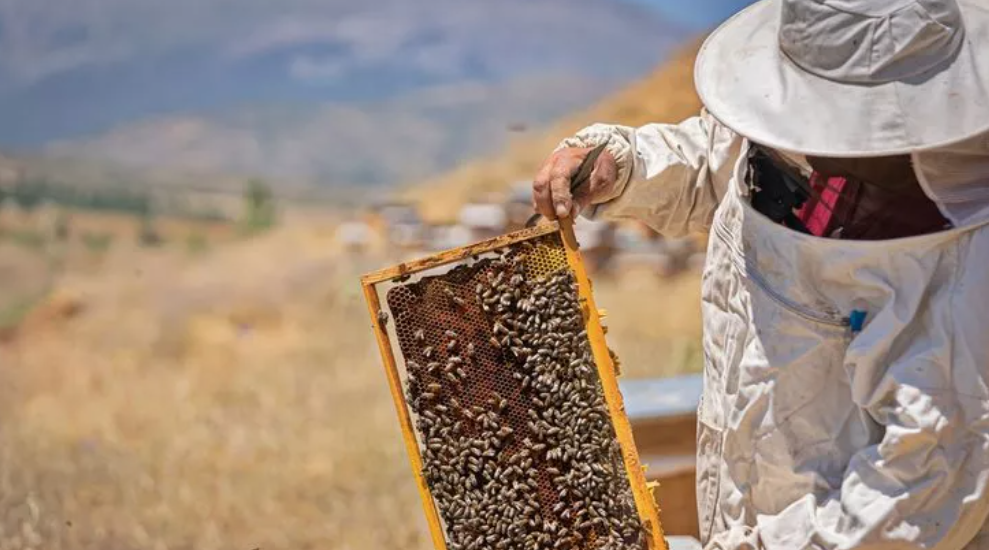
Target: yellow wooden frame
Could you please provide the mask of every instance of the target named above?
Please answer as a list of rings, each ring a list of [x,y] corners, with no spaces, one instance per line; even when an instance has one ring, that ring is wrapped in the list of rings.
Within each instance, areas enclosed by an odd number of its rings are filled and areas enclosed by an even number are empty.
[[[618,384],[616,370],[610,355],[601,321],[601,312],[596,308],[592,293],[592,286],[579,251],[579,247],[570,220],[549,222],[513,233],[482,241],[472,245],[445,251],[429,257],[404,263],[365,275],[361,280],[374,331],[386,372],[416,482],[423,504],[434,545],[437,550],[447,550],[442,523],[429,487],[422,475],[422,458],[386,325],[377,316],[382,307],[375,286],[386,281],[446,265],[521,242],[554,233],[559,233],[565,249],[568,264],[576,279],[587,332],[613,426],[621,448],[627,475],[640,519],[647,532],[649,550],[668,550],[659,515],[659,510],[641,464]]]

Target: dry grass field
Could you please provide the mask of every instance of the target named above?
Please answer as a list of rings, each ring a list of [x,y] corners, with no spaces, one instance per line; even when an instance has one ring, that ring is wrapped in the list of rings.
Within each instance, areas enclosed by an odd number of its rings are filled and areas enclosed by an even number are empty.
[[[330,230],[309,224],[290,225],[261,237],[229,244],[195,257],[169,249],[123,249],[89,268],[69,270],[52,282],[47,297],[29,312],[12,337],[0,343],[0,550],[278,550],[420,550],[430,545],[358,282],[359,274],[394,262],[381,256],[347,257],[336,251]],[[595,280],[598,305],[608,310],[609,341],[622,359],[626,376],[658,376],[699,369],[699,283],[695,275],[664,281],[646,273],[625,272],[619,280]],[[44,270],[36,264],[20,265],[0,274],[0,294],[16,292],[5,280],[25,280]],[[438,183],[422,197],[436,197],[468,180],[470,173]],[[686,83],[660,79],[674,91]],[[0,256],[16,250],[0,245]]]
[[[11,208],[0,208],[0,333],[11,329],[29,309],[50,290],[62,274],[98,273],[109,265],[115,264],[125,268],[135,254],[149,246],[141,242],[142,222],[133,214],[84,210],[58,209],[53,207],[26,212]],[[235,224],[227,222],[158,217],[150,225],[160,242],[156,245],[167,249],[171,254],[190,259],[212,247],[221,246],[238,238]],[[58,226],[64,230],[59,236]]]
[[[0,549],[195,549],[310,548],[333,549],[426,548],[428,540],[357,281],[359,273],[385,260],[378,257],[344,263],[323,234],[286,230],[220,251],[195,264],[181,265],[165,254],[134,255],[132,268],[68,279],[27,318],[18,337],[0,349]],[[600,306],[608,309],[612,344],[623,358],[627,376],[660,375],[671,370],[696,368],[685,349],[698,338],[696,279],[690,276],[664,284],[649,276],[632,274],[620,281],[598,281]],[[642,292],[657,298],[643,308]]]

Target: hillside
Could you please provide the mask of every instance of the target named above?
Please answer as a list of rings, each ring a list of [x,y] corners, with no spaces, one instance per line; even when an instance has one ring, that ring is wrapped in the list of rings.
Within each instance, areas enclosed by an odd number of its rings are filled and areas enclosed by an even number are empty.
[[[517,122],[540,126],[614,91],[662,61],[687,33],[654,10],[628,1],[564,0],[421,0],[411,3],[400,0],[285,0],[273,3],[266,0],[48,0],[41,2],[0,0],[0,145],[0,150],[20,154],[48,153],[89,163],[100,162],[145,170],[201,174],[246,174],[330,184],[386,185],[432,177],[484,151],[504,146],[506,126]]]
[[[245,105],[213,112],[166,115],[124,124],[101,135],[52,143],[44,150],[52,158],[96,159],[115,166],[142,170],[150,174],[163,171],[178,173],[259,175],[282,183],[292,182],[314,186],[382,186],[429,177],[454,168],[456,163],[502,146],[510,135],[507,128],[512,122],[542,125],[595,101],[608,88],[604,82],[575,76],[560,75],[527,78],[502,84],[475,82],[459,83],[419,90],[393,100],[353,103]]]
[[[679,52],[667,63],[647,77],[589,109],[564,119],[549,130],[512,142],[506,150],[488,159],[467,164],[439,178],[411,186],[401,195],[406,199],[419,203],[426,218],[433,221],[449,221],[455,216],[458,206],[470,200],[494,192],[503,192],[515,182],[531,178],[538,166],[556,146],[562,138],[587,125],[596,122],[611,122],[635,126],[653,122],[674,122],[696,114],[702,105],[694,90],[693,65],[701,41],[697,40]]]

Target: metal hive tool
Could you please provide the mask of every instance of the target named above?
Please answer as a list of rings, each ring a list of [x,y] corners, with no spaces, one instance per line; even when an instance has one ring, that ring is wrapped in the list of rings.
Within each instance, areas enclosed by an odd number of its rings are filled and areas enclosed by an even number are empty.
[[[646,484],[617,387],[615,372],[571,227],[550,223],[371,274],[362,280],[402,428],[437,550],[666,549],[657,508]]]

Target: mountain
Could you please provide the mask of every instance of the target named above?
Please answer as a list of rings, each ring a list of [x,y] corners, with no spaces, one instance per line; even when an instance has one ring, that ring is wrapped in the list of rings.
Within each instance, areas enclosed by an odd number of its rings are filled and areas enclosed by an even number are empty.
[[[321,179],[344,179],[359,183],[390,183],[407,168],[413,175],[448,166],[483,148],[498,145],[505,132],[492,130],[495,118],[520,119],[539,125],[625,84],[662,60],[686,33],[647,8],[629,3],[592,0],[372,0],[361,2],[335,0],[0,0],[0,145],[5,150],[55,152],[140,166],[256,171]],[[404,141],[406,148],[429,148],[421,157],[406,156],[401,167],[382,167],[367,138],[384,128],[428,142],[422,145]],[[458,142],[437,152],[427,145],[433,141]],[[451,107],[436,104],[441,97],[455,98]],[[457,90],[465,90],[467,102],[456,102]],[[334,149],[348,156],[331,161]],[[413,119],[408,129],[398,117]]]
[[[444,175],[408,186],[400,192],[402,198],[419,204],[423,215],[431,221],[441,222],[454,220],[459,207],[466,202],[495,194],[504,194],[515,182],[530,181],[537,168],[563,138],[592,123],[601,122],[638,126],[655,122],[678,122],[699,112],[702,105],[694,89],[693,71],[694,63],[701,41],[695,40],[675,54],[672,58],[646,77],[588,109],[582,110],[563,119],[548,130],[513,141],[506,149],[485,159],[466,164]]]
[[[604,82],[565,75],[512,80],[504,84],[469,82],[433,87],[393,99],[374,102],[301,105],[290,103],[240,106],[207,113],[166,115],[128,123],[95,137],[52,143],[44,149],[50,156],[104,160],[127,167],[151,169],[165,166],[204,174],[231,173],[336,185],[380,185],[419,179],[453,168],[460,160],[479,156],[505,140],[513,123],[545,123],[591,102],[608,87]]]

